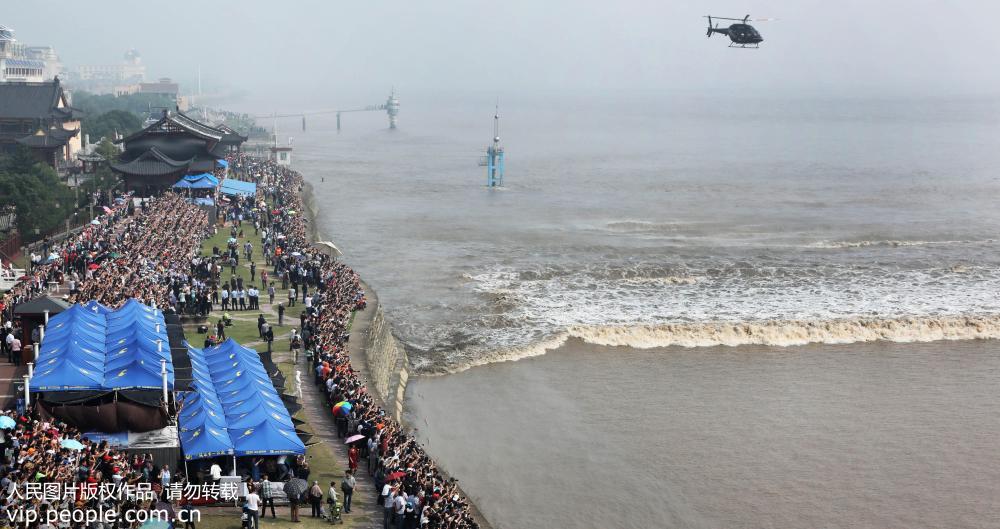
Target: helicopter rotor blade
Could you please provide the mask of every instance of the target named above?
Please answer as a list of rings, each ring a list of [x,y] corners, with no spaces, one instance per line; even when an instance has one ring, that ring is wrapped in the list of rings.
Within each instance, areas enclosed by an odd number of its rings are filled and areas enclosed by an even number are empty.
[[[712,27],[712,21],[711,16],[708,16],[708,29],[706,35],[709,39],[711,37],[713,32]]]
[[[753,21],[758,22],[774,21],[778,21],[780,19],[776,18],[771,17],[773,18],[758,18],[752,19]]]

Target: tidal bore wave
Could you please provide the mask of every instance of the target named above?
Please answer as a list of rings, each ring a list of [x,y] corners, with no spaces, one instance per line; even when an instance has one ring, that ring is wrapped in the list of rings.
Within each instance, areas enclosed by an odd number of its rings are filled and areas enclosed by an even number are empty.
[[[489,351],[478,351],[471,357],[456,358],[434,374],[455,373],[477,366],[538,356],[558,348],[571,338],[601,346],[622,346],[636,348],[738,346],[754,345],[784,347],[812,344],[845,344],[882,341],[902,343],[965,340],[1000,339],[1000,314],[985,315],[887,318],[856,318],[827,320],[685,323],[625,326],[573,326],[553,336],[522,347],[514,347]]]

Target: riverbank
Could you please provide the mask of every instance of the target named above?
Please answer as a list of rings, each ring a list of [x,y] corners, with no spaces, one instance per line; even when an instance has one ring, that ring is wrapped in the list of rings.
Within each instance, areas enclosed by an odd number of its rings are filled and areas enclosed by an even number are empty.
[[[350,339],[347,343],[348,356],[352,359],[351,364],[361,380],[374,390],[370,392],[377,404],[387,410],[391,410],[393,416],[404,428],[412,432],[416,429],[407,421],[404,412],[406,388],[409,381],[409,362],[403,346],[397,341],[385,316],[377,294],[371,286],[361,281],[368,303],[363,310],[355,311],[350,327]],[[315,201],[314,189],[311,183],[305,181],[300,194],[308,224],[307,235],[311,244],[327,240],[318,225],[319,209]],[[471,514],[482,529],[492,529],[492,525],[471,499],[468,503]],[[458,490],[468,499],[468,495],[458,485]],[[450,478],[446,471],[441,473]],[[319,244],[319,248],[328,248]]]

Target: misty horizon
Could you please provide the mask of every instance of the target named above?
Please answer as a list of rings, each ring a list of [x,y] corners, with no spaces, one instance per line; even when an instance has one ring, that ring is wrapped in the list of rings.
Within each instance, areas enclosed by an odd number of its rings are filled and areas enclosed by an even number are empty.
[[[916,97],[960,95],[993,96],[1000,87],[1000,72],[981,66],[1000,51],[1000,44],[973,24],[1000,11],[996,6],[946,6],[927,1],[881,5],[850,1],[832,8],[824,2],[746,4],[727,0],[709,6],[636,2],[535,3],[515,2],[502,5],[441,2],[402,5],[386,2],[346,5],[312,2],[289,3],[276,8],[254,0],[231,6],[182,0],[165,9],[121,1],[103,2],[97,8],[73,11],[74,3],[56,2],[73,16],[52,17],[52,4],[27,4],[0,19],[26,45],[52,45],[68,68],[85,64],[117,64],[128,49],[140,51],[150,79],[169,77],[182,83],[182,92],[195,93],[200,67],[204,91],[243,95],[245,105],[259,110],[265,100],[277,111],[299,111],[378,102],[394,86],[405,100],[598,98],[649,101],[663,96],[756,97]],[[765,39],[759,50],[729,49],[724,35],[705,39],[706,15],[741,17],[748,12],[754,18],[774,17],[778,20],[754,23]]]

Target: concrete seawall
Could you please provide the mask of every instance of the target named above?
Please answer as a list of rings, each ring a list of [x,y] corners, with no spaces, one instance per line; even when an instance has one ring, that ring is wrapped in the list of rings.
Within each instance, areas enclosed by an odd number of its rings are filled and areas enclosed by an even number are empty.
[[[377,294],[370,286],[362,281],[362,286],[366,294],[367,305],[364,310],[355,312],[350,329],[351,337],[347,344],[352,366],[366,383],[372,395],[387,413],[391,414],[404,428],[410,428],[403,418],[406,385],[409,379],[409,361],[405,350],[392,333],[391,326],[385,316]],[[315,203],[312,185],[306,182],[301,192],[308,221],[308,236],[312,242],[325,240],[317,227],[318,209]],[[468,500],[470,509],[481,529],[493,529],[469,495],[461,491]],[[448,476],[447,470],[439,467],[444,475]]]
[[[348,349],[354,369],[360,372],[374,396],[381,401],[382,407],[398,421],[402,423],[405,390],[409,375],[408,369],[409,363],[404,349],[394,337],[390,325],[385,317],[376,292],[367,284],[361,283],[366,293],[367,305],[366,310],[356,312],[350,329],[351,339],[348,343]],[[312,185],[307,182],[301,192],[309,222],[309,237],[312,242],[324,240],[317,224],[318,208],[315,202]]]

